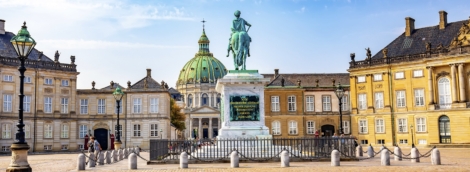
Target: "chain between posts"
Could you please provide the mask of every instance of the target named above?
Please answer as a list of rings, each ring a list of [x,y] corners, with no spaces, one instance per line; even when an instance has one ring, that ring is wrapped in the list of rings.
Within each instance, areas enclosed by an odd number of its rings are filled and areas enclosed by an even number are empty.
[[[392,155],[397,156],[403,159],[413,159],[426,158],[430,156],[431,156],[432,149],[433,150],[437,147],[434,147],[424,154],[420,154],[419,152],[417,153],[421,156],[414,158],[405,157],[403,156],[407,156],[411,155],[411,151],[408,155],[400,156],[396,155],[393,151],[390,150],[386,147],[385,147],[381,149],[382,150],[377,153],[379,153],[384,149],[385,149],[391,153]],[[378,154],[375,154],[374,157],[362,158],[357,158],[359,161],[373,158]]]

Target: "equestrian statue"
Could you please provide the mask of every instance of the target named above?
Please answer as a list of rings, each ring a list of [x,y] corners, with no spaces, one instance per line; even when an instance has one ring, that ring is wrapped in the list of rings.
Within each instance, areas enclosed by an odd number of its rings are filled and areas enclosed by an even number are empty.
[[[231,30],[231,35],[229,39],[228,53],[227,56],[228,58],[229,56],[230,51],[232,51],[234,62],[235,71],[236,70],[246,70],[246,56],[250,57],[249,47],[250,47],[251,38],[247,33],[251,26],[248,22],[241,18],[240,17],[241,12],[238,9],[234,14],[236,18],[233,20]],[[248,29],[245,28],[245,26],[248,26]]]

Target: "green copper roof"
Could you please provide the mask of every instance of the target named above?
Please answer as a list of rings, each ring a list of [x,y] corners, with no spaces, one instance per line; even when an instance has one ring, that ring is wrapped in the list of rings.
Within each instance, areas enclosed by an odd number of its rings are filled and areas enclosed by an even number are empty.
[[[177,84],[184,84],[205,83],[216,83],[217,79],[221,78],[226,75],[227,71],[225,67],[217,58],[213,57],[213,55],[209,50],[209,40],[206,35],[204,30],[198,42],[199,44],[199,49],[198,53],[196,53],[195,57],[188,61],[184,66],[180,72]]]

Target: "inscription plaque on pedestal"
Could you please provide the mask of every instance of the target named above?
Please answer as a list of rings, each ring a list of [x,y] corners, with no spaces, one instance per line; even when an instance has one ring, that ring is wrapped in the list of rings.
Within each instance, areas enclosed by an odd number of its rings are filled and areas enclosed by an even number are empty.
[[[239,95],[235,96],[230,96],[230,121],[260,121],[259,96],[249,95]]]

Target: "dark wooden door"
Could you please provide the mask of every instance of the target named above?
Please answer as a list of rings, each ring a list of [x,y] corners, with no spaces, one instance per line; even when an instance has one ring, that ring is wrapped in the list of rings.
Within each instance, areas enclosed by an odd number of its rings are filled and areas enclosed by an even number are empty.
[[[203,130],[203,138],[208,138],[209,134],[208,136],[208,130],[209,129],[205,128]]]
[[[321,136],[325,137],[328,137],[333,135],[335,130],[333,125],[323,125],[321,128],[322,133],[323,131],[323,135]]]
[[[94,135],[97,141],[100,143],[102,150],[107,150],[108,142],[108,131],[107,129],[103,129],[102,128],[94,130]]]

